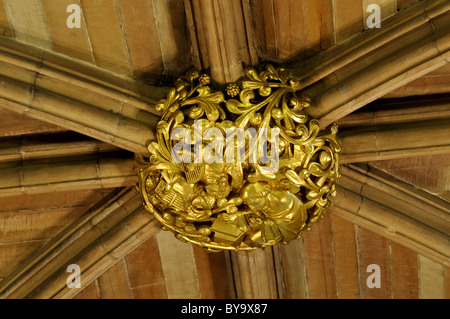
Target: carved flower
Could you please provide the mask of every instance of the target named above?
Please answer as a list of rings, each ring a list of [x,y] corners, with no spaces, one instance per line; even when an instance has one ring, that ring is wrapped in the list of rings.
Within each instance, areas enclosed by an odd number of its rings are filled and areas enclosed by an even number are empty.
[[[227,94],[232,97],[233,97],[237,96],[240,92],[240,90],[239,86],[235,83],[229,83],[226,89]]]
[[[200,74],[199,81],[200,85],[205,86],[205,85],[209,85],[210,83],[210,77],[206,74],[202,74],[201,76]]]

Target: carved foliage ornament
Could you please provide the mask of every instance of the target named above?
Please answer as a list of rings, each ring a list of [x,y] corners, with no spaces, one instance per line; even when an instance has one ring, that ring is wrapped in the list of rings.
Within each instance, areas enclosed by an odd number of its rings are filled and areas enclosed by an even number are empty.
[[[297,238],[323,216],[325,210],[330,204],[330,197],[335,196],[335,180],[339,177],[338,160],[341,145],[336,135],[338,127],[334,124],[325,131],[319,130],[319,120],[309,118],[305,109],[310,107],[310,98],[296,92],[297,79],[291,76],[287,70],[269,65],[260,74],[254,68],[247,68],[243,79],[227,86],[225,93],[211,89],[209,76],[192,70],[176,81],[175,86],[156,106],[163,113],[157,127],[157,139],[148,144],[150,158],[136,156],[137,161],[136,170],[140,179],[139,188],[145,206],[163,225],[164,229],[172,231],[178,239],[198,245],[210,251],[218,251],[223,249],[240,250],[250,250],[280,243],[286,243]]]

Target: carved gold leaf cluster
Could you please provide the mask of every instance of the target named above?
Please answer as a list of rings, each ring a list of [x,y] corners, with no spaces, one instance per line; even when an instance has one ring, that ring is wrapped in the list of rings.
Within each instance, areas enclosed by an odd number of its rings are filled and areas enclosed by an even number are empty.
[[[337,127],[334,123],[329,129],[321,131],[318,120],[309,118],[306,110],[311,104],[310,98],[295,91],[298,80],[291,76],[287,70],[267,65],[263,71],[258,73],[254,68],[247,68],[243,79],[227,86],[225,92],[213,90],[209,76],[194,70],[177,80],[174,87],[169,90],[166,99],[161,100],[156,107],[163,113],[157,127],[157,139],[148,144],[150,158],[138,156],[136,168],[140,180],[139,187],[145,207],[163,224],[164,228],[175,233],[176,237],[184,241],[196,244],[210,251],[226,249],[237,250],[250,250],[280,243],[286,243],[298,237],[323,216],[325,210],[330,204],[330,198],[336,195],[335,182],[339,175],[337,158],[342,146],[337,137]],[[172,150],[179,140],[173,136],[174,130],[182,128],[196,135],[195,121],[201,121],[202,134],[209,128],[216,128],[225,136],[228,129],[279,129],[278,144],[267,142],[267,149],[271,154],[278,150],[279,162],[277,171],[268,173],[264,169],[265,163],[250,161],[250,141],[246,139],[244,160],[231,162],[193,163],[195,144],[193,138],[188,141],[192,146],[191,153],[179,155],[185,160],[178,163],[172,159]],[[235,141],[226,139],[225,145]]]

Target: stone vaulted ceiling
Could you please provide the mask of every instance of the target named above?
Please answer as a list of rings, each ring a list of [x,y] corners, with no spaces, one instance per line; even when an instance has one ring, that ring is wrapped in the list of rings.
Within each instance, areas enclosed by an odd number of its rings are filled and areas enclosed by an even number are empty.
[[[450,0],[132,0],[0,0],[0,297],[5,298],[450,298]],[[300,79],[302,90],[313,98],[309,115],[319,118],[322,128],[337,121],[343,148],[338,194],[326,216],[298,240],[257,251],[211,253],[174,239],[144,208],[135,187],[138,178],[133,174],[134,153],[147,155],[146,142],[153,138],[159,112],[153,106],[165,95],[172,82],[192,67],[209,71],[217,87],[242,77],[244,66],[260,66],[267,62],[284,66]],[[67,266],[76,263],[81,269],[81,288],[67,287]],[[368,28],[366,22],[371,13],[366,10],[371,3],[381,7],[381,28]],[[379,265],[381,288],[367,287],[368,265]],[[80,28],[68,28],[69,5],[80,7]]]

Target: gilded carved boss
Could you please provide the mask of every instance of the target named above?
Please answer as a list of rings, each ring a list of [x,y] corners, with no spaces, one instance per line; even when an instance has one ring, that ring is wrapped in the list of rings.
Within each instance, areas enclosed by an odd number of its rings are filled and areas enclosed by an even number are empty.
[[[287,70],[269,65],[260,74],[253,68],[246,69],[244,78],[237,83],[229,84],[224,92],[212,90],[209,76],[192,70],[176,81],[175,86],[156,106],[163,113],[157,127],[157,139],[148,144],[150,158],[137,156],[137,170],[140,180],[139,187],[145,207],[162,223],[164,228],[173,232],[178,239],[198,245],[210,251],[218,251],[223,249],[240,250],[250,250],[280,243],[286,243],[297,238],[323,216],[325,210],[330,204],[330,197],[335,196],[335,180],[339,177],[338,154],[342,148],[336,135],[338,126],[333,125],[327,130],[319,131],[319,122],[308,117],[306,110],[310,105],[310,98],[296,92],[297,81]]]

